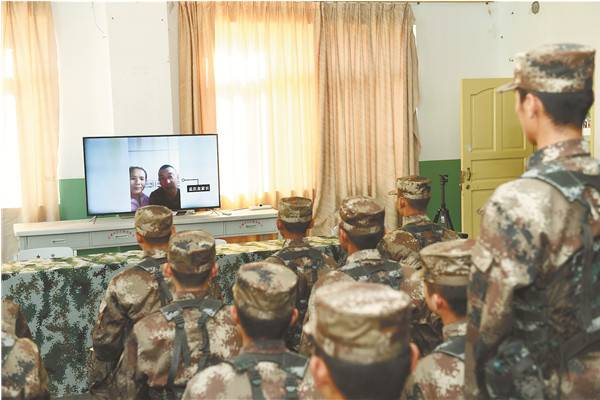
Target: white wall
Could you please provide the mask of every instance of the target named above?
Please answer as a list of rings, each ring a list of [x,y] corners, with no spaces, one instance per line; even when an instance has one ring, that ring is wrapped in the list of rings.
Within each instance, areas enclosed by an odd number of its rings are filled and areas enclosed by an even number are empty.
[[[168,28],[167,2],[151,3],[52,3],[57,37],[59,72],[60,108],[59,179],[80,178],[84,175],[81,137],[91,136],[168,133],[174,132]]]
[[[459,107],[460,95],[460,79],[467,78],[512,77],[513,64],[510,60],[514,54],[543,44],[558,42],[575,42],[591,45],[600,51],[600,25],[597,20],[600,15],[600,3],[561,2],[557,3],[542,2],[539,13],[535,15],[530,12],[530,2],[514,3],[499,3],[453,4],[441,3],[413,5],[417,27],[417,45],[421,94],[421,101],[419,109],[419,126],[422,142],[421,160],[460,159]],[[600,130],[597,126],[595,134],[596,155],[600,155]],[[596,67],[596,92],[600,93],[600,67]],[[600,120],[600,104],[595,109],[596,126]],[[596,65],[600,62],[597,54]]]

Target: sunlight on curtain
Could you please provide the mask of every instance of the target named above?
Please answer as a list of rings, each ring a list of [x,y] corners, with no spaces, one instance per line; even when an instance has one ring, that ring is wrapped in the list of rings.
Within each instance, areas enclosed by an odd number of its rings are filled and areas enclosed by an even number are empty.
[[[279,196],[300,195],[312,197],[315,181],[318,147],[317,71],[318,5],[311,3],[218,3],[215,14],[214,74],[216,99],[217,131],[219,135],[222,207],[229,208],[244,207],[260,203],[275,204]]]

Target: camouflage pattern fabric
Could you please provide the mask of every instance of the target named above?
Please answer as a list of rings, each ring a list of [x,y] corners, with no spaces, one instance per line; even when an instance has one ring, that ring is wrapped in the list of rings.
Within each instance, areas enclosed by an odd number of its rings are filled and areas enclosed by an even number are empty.
[[[463,388],[464,384],[464,362],[459,358],[440,351],[435,351],[419,360],[417,367],[407,381],[403,391],[402,399],[408,400],[427,399],[451,400],[464,398]],[[460,336],[464,337],[466,333],[466,321],[461,321],[444,327],[444,343],[447,343],[449,338]]]
[[[283,249],[274,254],[273,257],[278,257],[283,260],[286,266],[296,272],[300,278],[298,286],[298,302],[297,307],[300,312],[299,321],[292,327],[291,327],[286,338],[286,343],[289,348],[298,352],[302,333],[302,322],[305,318],[308,301],[313,287],[316,282],[315,275],[317,279],[334,270],[337,269],[337,265],[332,257],[325,254],[317,250],[320,256],[320,260],[314,260],[306,254],[313,248],[307,240],[291,240],[285,242]]]
[[[173,270],[179,272],[187,274],[199,274],[208,271],[213,267],[216,253],[215,242],[214,238],[209,233],[202,231],[185,231],[174,234],[169,241],[167,253],[169,264]]]
[[[313,203],[311,199],[302,197],[288,197],[284,198],[281,198],[278,205],[278,218],[287,223],[309,223],[312,219]]]
[[[357,278],[358,281],[379,282],[404,291],[410,296],[413,306],[411,314],[411,338],[419,348],[422,354],[427,354],[442,341],[442,325],[440,319],[429,310],[424,299],[422,279],[415,269],[388,259],[387,263],[397,263],[397,270],[377,272],[369,276],[364,275]],[[345,273],[361,268],[368,269],[378,269],[385,261],[377,249],[369,249],[359,251],[349,256],[346,265],[338,270]]]
[[[414,200],[427,199],[431,198],[431,181],[429,178],[415,175],[401,177],[396,179],[396,189],[389,192],[388,195],[395,195]]]
[[[2,301],[1,311],[2,325],[1,330],[19,338],[32,338],[27,321],[21,310],[20,306],[12,301],[11,299],[3,298]]]
[[[34,260],[4,264],[2,268],[2,295],[10,297],[19,304],[27,320],[35,342],[39,344],[39,349],[48,372],[50,392],[56,396],[87,391],[87,366],[88,350],[92,345],[91,334],[100,304],[111,278],[126,267],[138,264],[144,256],[142,251],[135,250],[121,253],[109,253],[49,260]],[[238,267],[243,264],[264,259],[282,248],[283,240],[268,241],[221,245],[217,246],[217,262],[220,270],[214,282],[221,292],[225,303],[232,304],[232,289]],[[308,242],[337,260],[341,255],[337,238],[310,237]]]
[[[526,362],[529,366],[523,380],[513,379],[517,397],[527,397],[536,384],[544,393],[536,392],[532,396],[556,397],[562,377],[562,398],[598,398],[600,391],[600,349],[597,343],[567,362],[565,375],[561,377],[556,362],[559,343],[570,338],[580,328],[577,316],[582,304],[576,300],[580,290],[575,287],[578,278],[576,274],[552,283],[554,277],[560,274],[572,257],[582,246],[581,224],[583,209],[579,203],[569,203],[563,195],[551,185],[536,179],[519,179],[499,186],[485,206],[482,218],[480,236],[472,252],[473,265],[471,271],[469,291],[469,315],[465,364],[465,376],[466,394],[471,397],[481,397],[487,384],[483,375],[487,361],[501,353],[519,363]],[[600,175],[600,163],[589,156],[580,139],[558,142],[538,150],[529,158],[528,171],[552,162],[567,170],[584,172],[590,175]],[[590,221],[592,236],[598,238],[600,234],[600,193],[588,188],[584,196],[592,207]],[[540,310],[544,310],[548,323],[531,319]],[[594,264],[592,284],[597,284],[600,265]],[[530,332],[518,336],[518,332]],[[538,287],[545,288],[540,294]]]
[[[572,93],[593,90],[594,60],[595,50],[588,46],[576,44],[564,43],[541,46],[528,52],[515,54],[514,81],[495,89],[500,92],[520,88],[536,92],[549,93]]]
[[[48,378],[41,359],[37,346],[30,339],[24,338],[19,338],[2,330],[2,399],[49,399],[48,386]]]
[[[402,226],[399,228],[386,234],[378,246],[382,254],[389,258],[399,261],[409,260],[412,255],[407,249],[415,250],[415,239],[418,244],[417,251],[429,245],[437,242],[458,239],[459,237],[457,233],[438,224],[433,223],[426,214],[402,217]],[[402,233],[404,232],[408,233],[408,235]]]
[[[175,321],[168,321],[160,310],[145,317],[135,325],[128,339],[116,373],[116,383],[118,396],[130,399],[148,399],[160,398],[157,394],[167,386],[169,371],[172,359],[171,354],[175,348]],[[241,349],[242,341],[236,326],[231,317],[230,307],[221,308],[206,324],[209,343],[208,365],[213,365],[223,360],[236,356]],[[207,355],[203,354],[204,334],[197,324],[202,312],[196,307],[183,309],[184,328],[189,350],[189,363],[185,364],[183,359],[180,360],[174,380],[174,385],[181,388],[182,393],[188,381],[198,372],[200,360]],[[203,295],[195,296],[189,293],[175,293],[174,301],[199,298]]]
[[[135,323],[151,313],[159,310],[161,304],[158,283],[152,272],[140,267],[133,266],[118,273],[111,279],[104,297],[100,305],[97,320],[92,332],[93,352],[90,356],[90,391],[98,397],[111,398],[108,393],[111,373],[115,370],[117,362],[122,352],[127,335]],[[166,263],[165,254],[162,250],[152,253],[152,258]],[[172,293],[175,289],[167,278],[168,290]]]
[[[169,237],[172,231],[173,219],[173,212],[167,207],[156,205],[149,205],[138,209],[137,208],[134,218],[134,225],[137,233],[138,233],[146,239],[164,239]]]
[[[195,376],[189,381],[183,397],[184,400],[203,399],[252,399],[252,389],[247,373],[237,372],[230,363],[221,363],[204,370]],[[282,399],[286,397],[285,385],[287,375],[276,363],[263,361],[256,364],[256,369],[260,375],[262,392],[266,400],[277,399]],[[244,346],[243,353],[255,353],[276,354],[287,351],[283,342],[275,342],[267,346],[254,343]],[[320,397],[316,391],[307,367],[303,378],[297,391],[299,399]]]

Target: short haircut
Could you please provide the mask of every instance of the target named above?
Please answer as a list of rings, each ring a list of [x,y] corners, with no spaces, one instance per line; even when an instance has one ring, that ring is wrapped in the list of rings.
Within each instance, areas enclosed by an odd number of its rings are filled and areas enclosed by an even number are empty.
[[[467,286],[449,286],[441,285],[425,281],[429,295],[436,293],[445,299],[453,313],[458,317],[465,317],[467,313]]]
[[[255,340],[260,339],[274,340],[283,339],[290,325],[293,312],[286,316],[281,318],[266,320],[258,319],[250,316],[241,308],[236,303],[236,307],[240,323],[246,334],[251,338]]]
[[[299,222],[293,223],[284,221],[280,219],[281,222],[286,230],[292,233],[299,234],[306,234],[306,233],[309,228],[311,221],[305,222]]]
[[[351,241],[357,247],[361,250],[370,249],[376,249],[378,244],[384,236],[384,231],[383,227],[379,232],[371,234],[363,235],[354,235],[349,232],[340,225],[339,229],[343,230]]]
[[[164,170],[168,168],[171,168],[175,170],[175,169],[172,165],[166,164],[165,164],[161,166],[158,171],[160,174],[160,171]]]
[[[411,347],[407,345],[398,357],[382,362],[363,365],[340,360],[327,355],[319,346],[315,346],[315,352],[317,356],[323,359],[336,386],[346,398],[351,399],[394,400],[399,398],[406,380],[410,373],[411,361]]]
[[[430,198],[418,199],[414,199],[404,198],[407,202],[408,204],[411,208],[416,210],[425,212],[427,209],[428,203],[429,205]]]
[[[210,276],[212,268],[209,269],[200,273],[185,273],[175,270],[171,265],[171,269],[173,276],[182,287],[187,288],[196,288],[200,286],[206,282]]]
[[[562,126],[572,126],[581,128],[589,110],[594,101],[594,94],[592,90],[582,92],[568,93],[549,93],[530,91],[524,89],[518,88],[521,104],[529,92],[539,98],[543,105],[546,112],[555,125]]]
[[[150,244],[155,244],[157,245],[162,244],[166,244],[169,242],[171,235],[170,233],[169,235],[162,237],[149,238],[142,235],[144,239],[144,241]]]
[[[133,170],[138,169],[143,171],[145,175],[145,179],[147,180],[147,172],[144,168],[137,166],[131,166],[129,167],[129,171],[130,177]]]

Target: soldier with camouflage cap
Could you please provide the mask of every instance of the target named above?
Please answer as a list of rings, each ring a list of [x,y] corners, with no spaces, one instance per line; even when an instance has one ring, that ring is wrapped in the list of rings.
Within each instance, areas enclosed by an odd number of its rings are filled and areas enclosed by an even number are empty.
[[[599,293],[597,267],[600,263],[600,162],[591,157],[582,139],[582,125],[593,101],[594,49],[576,44],[559,44],[540,47],[515,57],[514,81],[500,90],[515,89],[515,110],[525,135],[538,149],[529,158],[526,172],[518,179],[499,186],[483,208],[480,235],[472,252],[473,264],[469,289],[469,310],[465,356],[465,389],[467,397],[478,398],[489,396],[507,398],[599,398],[600,387],[600,305],[593,301]]]
[[[321,288],[315,292],[315,312],[310,321],[305,327],[306,334],[310,336],[314,345],[314,350],[310,365],[311,372],[316,386],[323,398],[329,399],[398,398],[408,375],[418,359],[418,351],[414,344],[409,344],[409,327],[411,300],[407,294],[380,284],[356,282],[338,282]]]
[[[421,359],[406,385],[404,391],[404,397],[408,399],[456,399],[464,397],[463,389],[464,385],[464,350],[466,338],[467,287],[469,280],[469,274],[471,263],[471,250],[474,244],[473,240],[458,239],[433,244],[426,247],[420,252],[423,263],[423,277],[425,284],[425,296],[426,302],[431,311],[439,315],[444,325],[443,332],[444,342],[436,347],[432,353]]]
[[[110,392],[113,382],[113,375],[129,331],[136,322],[170,302],[172,298],[170,283],[163,276],[162,265],[166,262],[165,253],[170,237],[174,231],[172,211],[162,206],[152,205],[136,209],[134,221],[136,239],[144,254],[144,260],[116,274],[109,283],[104,297],[101,303],[95,326],[92,332],[93,352],[90,356],[90,392],[97,398],[109,399],[113,396]]]
[[[11,333],[2,330],[1,334],[2,346],[2,380],[1,397],[4,399],[49,399],[48,384],[48,378],[38,348],[34,342],[27,338],[20,338]]]
[[[210,281],[217,275],[217,265],[215,259],[215,241],[211,235],[202,231],[186,231],[172,236],[169,242],[167,254],[168,262],[165,268],[165,274],[169,276],[174,289],[172,302],[140,320],[135,325],[126,344],[116,377],[119,391],[128,398],[159,398],[165,394],[174,398],[180,398],[188,381],[194,374],[202,369],[238,354],[241,346],[241,339],[230,314],[230,310],[220,301],[207,296]]]
[[[298,279],[295,273],[284,266],[266,261],[259,261],[241,266],[233,290],[234,304],[232,315],[241,331],[244,345],[240,355],[203,371],[190,380],[183,399],[249,398],[260,399],[303,398],[312,389],[305,376],[308,360],[304,357],[288,351],[283,340],[287,329],[299,316],[296,304]]]
[[[458,239],[457,233],[431,221],[425,212],[431,197],[431,179],[420,176],[414,175],[397,178],[396,183],[396,189],[388,194],[397,196],[396,208],[402,220],[401,227],[387,233],[378,245],[378,249],[383,256],[407,264],[415,270],[421,269],[421,262],[418,256],[418,251],[427,245],[441,241]],[[422,300],[418,308],[420,316],[419,321],[413,325],[414,340],[422,354],[427,354],[442,341],[442,324],[438,317],[430,312]],[[422,284],[419,279],[415,293],[422,292]]]
[[[306,239],[307,231],[313,226],[312,212],[313,203],[311,199],[300,197],[286,197],[279,200],[277,225],[279,232],[285,240],[283,248],[271,257],[277,257],[299,276],[297,307],[300,313],[298,323],[291,328],[286,337],[286,345],[293,350],[298,350],[302,329],[302,322],[306,313],[307,303],[314,283],[323,275],[337,268],[335,261],[329,256],[310,245]]]

